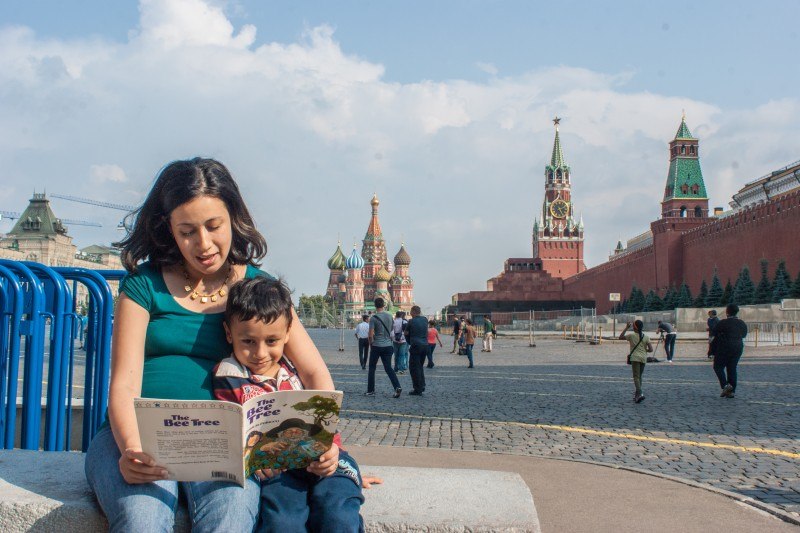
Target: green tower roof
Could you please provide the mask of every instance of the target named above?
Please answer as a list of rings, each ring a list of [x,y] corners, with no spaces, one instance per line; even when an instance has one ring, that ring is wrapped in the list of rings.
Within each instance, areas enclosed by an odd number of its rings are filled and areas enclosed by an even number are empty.
[[[553,148],[551,158],[550,164],[545,168],[549,170],[564,169],[569,169],[569,167],[565,161],[560,140],[558,126],[561,119],[556,117],[553,121],[556,128]]]
[[[36,235],[42,237],[49,237],[57,235],[67,235],[67,230],[59,218],[57,218],[50,207],[49,201],[44,193],[34,193],[33,198],[12,229],[8,234],[10,236],[18,236],[23,235],[27,236]]]
[[[677,132],[676,133],[675,139],[694,139],[686,124],[685,120],[685,116],[684,116]]]

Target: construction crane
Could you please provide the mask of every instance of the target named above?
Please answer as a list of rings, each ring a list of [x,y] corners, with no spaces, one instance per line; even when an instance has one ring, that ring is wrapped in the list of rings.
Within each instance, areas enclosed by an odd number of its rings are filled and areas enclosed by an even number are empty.
[[[102,227],[102,224],[96,222],[79,220],[67,219],[59,219],[63,224],[70,225],[83,226],[98,227]],[[0,210],[0,220],[7,218],[13,220],[21,218],[22,214],[18,212]]]
[[[55,194],[49,194],[53,198],[57,198],[80,203],[129,212],[138,209],[134,206],[112,203],[67,195]]]

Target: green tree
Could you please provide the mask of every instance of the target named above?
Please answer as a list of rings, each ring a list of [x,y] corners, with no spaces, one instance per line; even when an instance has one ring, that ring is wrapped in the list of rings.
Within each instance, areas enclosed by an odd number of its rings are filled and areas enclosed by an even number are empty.
[[[708,298],[708,288],[705,280],[703,280],[701,284],[700,291],[698,295],[695,299],[693,303],[693,307],[697,308],[701,308],[705,306],[706,299]]]
[[[731,283],[730,278],[726,284],[725,288],[724,288],[722,296],[719,303],[720,306],[724,306],[730,303],[732,303],[733,287]]]
[[[773,288],[768,278],[768,259],[761,259],[760,262],[761,274],[761,278],[756,288],[752,303],[759,304],[769,303],[771,301],[772,297]]]
[[[693,303],[693,299],[688,285],[684,282],[679,288],[677,297],[675,300],[675,308],[685,308],[692,307]]]
[[[663,309],[663,303],[661,299],[655,291],[651,289],[646,296],[645,299],[644,311],[659,311]]]
[[[627,303],[627,307],[626,312],[633,313],[641,312],[643,310],[645,302],[645,298],[643,292],[639,288],[634,285],[631,290],[631,293]]]
[[[674,287],[670,286],[665,293],[663,300],[663,310],[671,310],[675,309],[678,293]]]
[[[716,307],[720,305],[722,300],[723,294],[724,291],[717,273],[716,268],[714,272],[710,289],[709,289],[705,304],[706,307]]]
[[[791,291],[792,281],[785,265],[785,261],[781,259],[778,263],[773,284],[772,302],[778,303],[782,300],[790,297]]]
[[[754,300],[756,287],[752,281],[748,267],[745,265],[741,269],[733,290],[732,298],[730,303],[734,303],[738,305],[748,305],[752,304]]]
[[[790,295],[791,298],[800,298],[800,273],[799,271],[797,277],[792,285],[792,287]]]
[[[328,420],[339,415],[339,406],[334,399],[324,397],[319,395],[314,395],[306,401],[297,403],[292,406],[296,410],[304,412],[310,411],[312,416],[314,416],[314,424],[320,426],[329,424]]]

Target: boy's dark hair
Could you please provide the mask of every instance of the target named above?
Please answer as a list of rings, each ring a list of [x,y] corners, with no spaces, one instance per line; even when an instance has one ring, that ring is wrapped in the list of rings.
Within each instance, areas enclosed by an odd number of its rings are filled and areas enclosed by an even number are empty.
[[[291,293],[287,286],[281,281],[261,276],[245,279],[234,284],[230,290],[224,315],[225,322],[230,325],[233,318],[243,321],[248,321],[255,318],[269,325],[283,315],[287,321],[287,328],[291,326],[292,320],[292,308]]]
[[[415,305],[416,306],[412,306],[411,311],[412,314],[421,315],[421,309],[419,306]]]
[[[257,261],[267,253],[267,246],[264,238],[257,230],[236,183],[227,168],[221,163],[212,159],[195,158],[188,160],[173,161],[161,170],[143,204],[125,218],[125,225],[128,230],[126,237],[113,245],[122,249],[121,258],[124,268],[130,272],[135,272],[138,262],[148,259],[157,269],[182,262],[183,258],[170,231],[170,215],[174,209],[198,197],[208,196],[220,199],[225,205],[230,216],[232,240],[228,261],[233,264],[248,264],[258,266]]]
[[[374,306],[377,308],[381,308],[385,307],[385,302],[383,298],[379,297],[374,299]]]
[[[365,314],[362,315],[362,320],[366,322],[367,321],[369,320],[369,315]]]
[[[730,316],[737,316],[737,315],[739,311],[739,306],[735,304],[728,304],[726,308],[726,314]]]

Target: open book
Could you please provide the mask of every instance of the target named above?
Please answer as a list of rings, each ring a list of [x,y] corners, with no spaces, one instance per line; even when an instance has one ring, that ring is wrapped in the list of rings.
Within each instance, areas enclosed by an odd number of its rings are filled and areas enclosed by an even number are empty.
[[[287,469],[304,468],[331,447],[341,405],[343,393],[338,391],[290,390],[255,396],[242,405],[225,401],[181,400],[138,398],[134,401],[142,449],[169,472],[169,480],[188,481],[227,480],[243,486],[246,478],[258,469]]]

